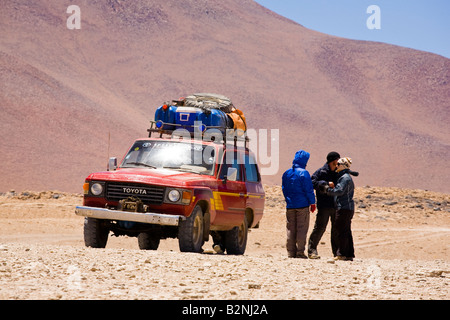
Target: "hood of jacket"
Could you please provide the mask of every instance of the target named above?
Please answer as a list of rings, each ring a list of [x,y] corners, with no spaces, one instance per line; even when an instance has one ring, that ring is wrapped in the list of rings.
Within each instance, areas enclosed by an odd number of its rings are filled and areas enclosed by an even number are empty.
[[[296,168],[300,168],[305,169],[305,168],[310,157],[310,153],[307,152],[303,150],[300,150],[296,152],[293,162],[293,167]]]
[[[345,174],[347,174],[345,173],[351,174],[350,169],[345,169],[336,173],[338,173],[338,175],[339,179],[341,177]]]

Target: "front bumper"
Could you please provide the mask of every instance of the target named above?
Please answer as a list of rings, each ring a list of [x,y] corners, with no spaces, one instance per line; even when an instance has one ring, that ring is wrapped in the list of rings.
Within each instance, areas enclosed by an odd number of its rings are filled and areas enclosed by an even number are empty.
[[[84,206],[77,206],[75,210],[75,214],[81,216],[99,219],[113,220],[128,221],[152,224],[172,226],[178,226],[180,221],[186,219],[186,217],[179,215],[175,215],[152,213],[146,213],[132,212],[113,210],[103,208]]]

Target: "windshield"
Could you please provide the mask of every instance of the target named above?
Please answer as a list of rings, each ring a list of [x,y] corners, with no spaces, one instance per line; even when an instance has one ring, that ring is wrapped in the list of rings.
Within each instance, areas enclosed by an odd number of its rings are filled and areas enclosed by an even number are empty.
[[[159,168],[165,168],[175,170],[207,175],[214,175],[215,151],[213,146],[173,141],[136,141],[121,164],[121,168],[133,168],[137,167],[154,169]]]

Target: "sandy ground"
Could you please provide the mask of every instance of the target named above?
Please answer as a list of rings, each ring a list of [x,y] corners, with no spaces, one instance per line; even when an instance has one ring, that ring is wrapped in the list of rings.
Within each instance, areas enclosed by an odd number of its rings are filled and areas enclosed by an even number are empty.
[[[25,192],[18,194],[10,192],[0,195],[0,299],[210,299],[230,300],[239,299],[283,299],[424,299],[449,300],[450,254],[450,195],[424,191],[368,187],[358,188],[355,196],[357,207],[352,226],[356,255],[355,261],[333,261],[331,252],[329,226],[318,248],[321,260],[288,259],[285,247],[285,231],[284,202],[279,186],[266,186],[266,209],[260,228],[250,230],[246,253],[242,256],[217,255],[211,249],[211,241],[204,244],[204,254],[180,253],[176,239],[163,240],[158,251],[139,251],[136,238],[110,237],[106,250],[86,248],[83,241],[83,218],[74,215],[74,207],[82,202],[81,195],[53,192]],[[308,236],[316,219],[313,213]]]

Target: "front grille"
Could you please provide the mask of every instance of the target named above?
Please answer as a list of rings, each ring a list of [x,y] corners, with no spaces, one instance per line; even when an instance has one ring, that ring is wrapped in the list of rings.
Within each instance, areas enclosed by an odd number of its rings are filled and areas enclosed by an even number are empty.
[[[106,188],[106,194],[107,200],[112,201],[119,201],[128,197],[133,196],[137,197],[142,201],[147,204],[162,204],[164,197],[165,189],[164,187],[143,185],[138,184],[118,183],[107,183]]]

